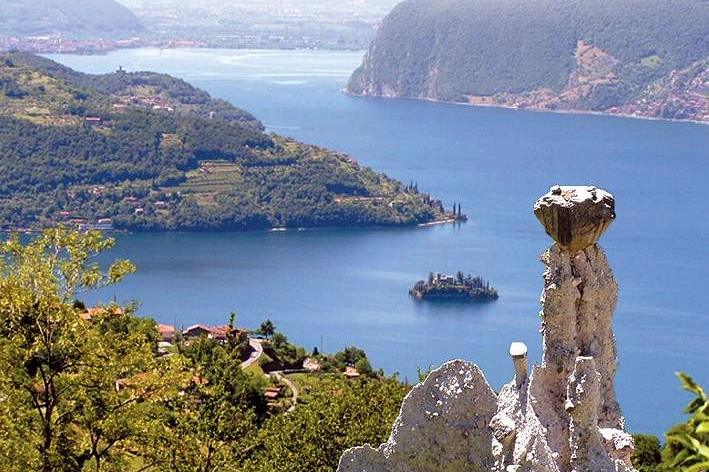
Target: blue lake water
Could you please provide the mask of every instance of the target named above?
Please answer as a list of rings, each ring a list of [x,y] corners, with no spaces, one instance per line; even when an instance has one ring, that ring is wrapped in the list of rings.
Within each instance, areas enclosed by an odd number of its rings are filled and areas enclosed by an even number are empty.
[[[272,131],[349,153],[359,161],[442,199],[449,207],[458,200],[470,218],[467,224],[412,229],[332,230],[276,233],[214,234],[136,234],[120,236],[111,257],[128,257],[138,264],[139,272],[118,286],[87,297],[91,300],[141,300],[140,314],[178,325],[227,322],[229,311],[237,311],[239,325],[255,328],[268,317],[295,343],[331,352],[351,344],[366,349],[374,365],[413,382],[417,370],[457,357],[476,361],[496,389],[514,375],[507,350],[512,340],[528,344],[532,362],[540,360],[539,307],[543,267],[538,257],[551,243],[532,213],[533,202],[554,184],[592,184],[611,191],[616,197],[618,219],[601,240],[621,287],[614,325],[620,362],[616,384],[629,430],[661,434],[684,416],[680,413],[691,397],[679,389],[674,371],[686,371],[709,388],[709,205],[707,197],[709,174],[709,126],[597,116],[552,114],[459,106],[417,101],[354,98],[340,93],[351,71],[359,64],[361,53],[314,51],[166,50],[136,49],[96,56],[55,55],[50,57],[85,72],[108,72],[116,69],[161,71],[176,75],[255,114]],[[497,302],[482,305],[420,304],[409,298],[407,289],[430,271],[462,271],[489,278],[502,296]]]

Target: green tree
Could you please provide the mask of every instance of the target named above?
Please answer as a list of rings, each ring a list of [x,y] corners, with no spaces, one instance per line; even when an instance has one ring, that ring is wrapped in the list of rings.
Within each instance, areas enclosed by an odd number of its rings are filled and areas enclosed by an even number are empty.
[[[274,335],[276,329],[274,324],[273,323],[270,319],[268,319],[261,323],[259,330],[259,333],[269,338]]]
[[[462,285],[465,283],[465,277],[462,271],[457,271],[456,276],[456,280],[457,284]]]
[[[92,260],[93,256],[113,245],[113,239],[106,239],[98,232],[77,233],[58,228],[45,232],[24,246],[16,235],[0,245],[0,317],[3,321],[0,331],[0,396],[2,403],[2,425],[10,439],[0,442],[1,456],[13,458],[10,467],[40,470],[44,472],[81,470],[85,462],[91,458],[91,453],[84,445],[86,430],[77,427],[75,419],[86,412],[85,403],[79,400],[88,391],[82,383],[82,370],[86,365],[97,366],[94,362],[97,339],[93,324],[80,318],[72,305],[76,293],[116,282],[135,269],[129,261],[116,261],[104,270]],[[103,365],[116,361],[107,356]],[[115,378],[111,387],[115,389]]]
[[[367,356],[365,351],[361,349],[354,346],[347,346],[344,350],[339,352],[335,353],[334,357],[336,361],[339,365],[342,370],[347,366],[355,367],[358,362],[363,359],[367,360]]]
[[[200,338],[188,346],[183,346],[182,356],[186,363],[185,368],[191,377],[178,397],[172,399],[166,407],[159,435],[152,435],[146,448],[147,462],[155,465],[149,470],[180,472],[205,472],[237,470],[239,463],[246,453],[249,438],[255,434],[256,428],[266,413],[266,404],[263,395],[265,379],[258,379],[249,374],[244,373],[240,366],[241,361],[237,344],[227,343],[223,346],[211,339]]]
[[[330,472],[336,469],[340,456],[345,449],[367,443],[377,445],[385,441],[391,431],[391,427],[399,411],[402,400],[409,388],[394,378],[384,379],[365,377],[347,379],[338,374],[325,374],[310,377],[299,385],[300,395],[297,408],[287,414],[269,417],[260,429],[240,470],[246,472],[278,471],[285,472],[299,472],[303,471]]]
[[[268,342],[263,343],[264,352],[268,355],[264,357],[265,363],[261,365],[263,368],[265,364],[265,370],[276,370],[294,368],[301,368],[305,359],[306,355],[304,348],[291,344],[288,340],[287,336],[281,333],[275,333]],[[267,362],[269,357],[272,362]]]
[[[694,394],[696,398],[691,401],[683,412],[692,415],[685,424],[672,428],[667,434],[666,452],[665,457],[670,467],[678,467],[684,472],[703,472],[709,469],[709,398],[703,389],[689,376],[681,372],[677,374],[682,383],[682,388]]]
[[[86,341],[86,348],[81,367],[75,376],[79,387],[73,393],[72,399],[79,407],[73,417],[73,428],[81,433],[82,456],[87,458],[92,470],[125,470],[127,458],[138,438],[145,435],[145,430],[157,427],[152,422],[162,411],[164,399],[177,397],[176,380],[181,373],[172,369],[172,360],[159,360],[155,354],[158,336],[153,319],[142,319],[126,314],[117,316],[112,308],[91,319],[92,330]]]
[[[369,375],[373,374],[373,370],[371,365],[367,358],[363,357],[357,361],[354,365],[355,369],[361,374],[365,375]]]
[[[635,446],[634,451],[631,458],[633,466],[640,472],[657,472],[658,466],[662,461],[660,442],[656,436],[643,434],[634,434],[633,438]]]

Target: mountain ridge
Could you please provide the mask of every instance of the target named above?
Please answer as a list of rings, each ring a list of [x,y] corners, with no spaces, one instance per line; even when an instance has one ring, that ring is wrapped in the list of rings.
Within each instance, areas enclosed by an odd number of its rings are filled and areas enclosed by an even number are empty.
[[[15,0],[7,5],[3,5],[3,14],[0,20],[0,37],[22,37],[47,35],[54,36],[65,36],[81,38],[96,36],[104,38],[126,36],[141,32],[144,28],[137,17],[127,8],[112,0],[84,0],[80,3],[57,0]]]
[[[554,2],[545,0],[515,2],[484,0],[447,0],[431,3],[420,0],[407,0],[396,6],[383,22],[360,67],[351,76],[346,91],[358,95],[413,98],[472,104],[565,111],[592,111],[649,117],[709,121],[709,74],[706,67],[709,51],[709,3],[701,0],[676,0],[672,2],[623,0],[609,4],[600,0]]]

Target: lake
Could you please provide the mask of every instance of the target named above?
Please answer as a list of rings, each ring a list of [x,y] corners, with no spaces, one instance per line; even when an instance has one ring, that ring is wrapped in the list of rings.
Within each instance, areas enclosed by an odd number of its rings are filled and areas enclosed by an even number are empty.
[[[174,74],[255,114],[272,131],[351,154],[360,162],[442,199],[448,207],[459,201],[470,219],[466,224],[403,229],[337,230],[219,234],[133,234],[120,236],[111,257],[128,257],[139,266],[139,272],[118,286],[85,297],[89,300],[141,300],[140,314],[170,324],[225,323],[231,310],[238,312],[237,324],[255,329],[267,317],[296,344],[332,352],[352,344],[366,350],[374,366],[413,382],[418,368],[427,369],[453,357],[477,361],[495,389],[513,378],[513,365],[506,351],[513,340],[528,344],[531,362],[541,360],[539,305],[543,269],[538,256],[552,243],[532,214],[532,204],[554,184],[593,184],[615,194],[618,218],[601,240],[620,287],[614,325],[620,358],[616,386],[629,431],[661,434],[679,420],[691,396],[680,390],[674,371],[685,371],[709,388],[709,250],[709,205],[706,200],[709,176],[709,126],[586,115],[555,114],[450,105],[419,101],[356,98],[340,93],[351,71],[359,65],[362,53],[313,51],[168,50],[135,49],[98,56],[51,55],[53,59],[85,72],[152,70]],[[423,304],[408,297],[408,288],[431,271],[452,272],[459,270],[489,279],[502,296],[494,304]]]

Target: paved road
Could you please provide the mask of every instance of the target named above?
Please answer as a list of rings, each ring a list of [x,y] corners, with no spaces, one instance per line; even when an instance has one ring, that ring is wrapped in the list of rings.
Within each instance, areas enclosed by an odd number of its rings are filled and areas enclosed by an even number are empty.
[[[263,353],[263,349],[261,344],[262,340],[253,338],[249,338],[249,344],[253,350],[250,355],[248,359],[241,363],[241,368],[245,369],[252,365],[255,361],[256,363],[260,357]]]
[[[292,393],[292,404],[286,412],[290,412],[294,410],[297,403],[299,393],[298,389],[294,383],[283,375],[283,371],[274,371],[265,374],[269,376],[274,376],[277,380],[286,384],[290,389]],[[249,338],[249,343],[253,350],[248,359],[241,363],[240,367],[243,369],[247,368],[257,361],[263,353],[262,340],[254,338]]]

